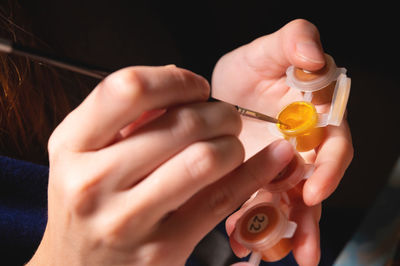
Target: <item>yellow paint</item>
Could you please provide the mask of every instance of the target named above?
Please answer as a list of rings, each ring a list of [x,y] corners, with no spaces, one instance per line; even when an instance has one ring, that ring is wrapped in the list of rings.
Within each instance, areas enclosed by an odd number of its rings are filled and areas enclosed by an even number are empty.
[[[302,101],[300,102],[294,102],[284,108],[279,114],[278,119],[283,124],[278,124],[278,129],[282,132],[286,139],[296,138],[296,149],[299,151],[307,151],[312,149],[318,146],[322,142],[324,135],[324,130],[320,127],[316,127],[318,120],[318,115],[314,106],[312,103]]]

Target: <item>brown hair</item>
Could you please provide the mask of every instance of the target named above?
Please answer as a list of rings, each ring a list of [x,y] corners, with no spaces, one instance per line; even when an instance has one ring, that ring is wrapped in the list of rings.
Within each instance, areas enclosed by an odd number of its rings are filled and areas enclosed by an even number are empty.
[[[77,92],[77,84],[71,84],[70,78],[65,78],[66,73],[61,72],[39,62],[33,62],[26,58],[0,53],[0,154],[37,163],[47,163],[47,141],[54,128],[80,100],[76,94],[67,95],[64,84],[70,87],[74,87]],[[0,8],[0,37],[6,38],[18,43],[39,49],[50,49],[40,41],[36,39],[30,31],[29,26],[24,20],[23,11],[16,0],[11,0]],[[86,94],[88,90],[83,90],[82,97]]]

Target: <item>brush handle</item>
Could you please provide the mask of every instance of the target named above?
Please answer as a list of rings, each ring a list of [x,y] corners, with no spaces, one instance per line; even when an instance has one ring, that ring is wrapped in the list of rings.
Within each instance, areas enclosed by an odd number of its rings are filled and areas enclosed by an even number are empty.
[[[64,60],[58,59],[23,46],[15,44],[11,41],[6,39],[0,38],[0,52],[3,52],[17,55],[26,57],[36,61],[39,61],[57,67],[88,76],[101,80],[105,78],[109,73],[105,71],[96,70],[91,67],[85,67],[80,64],[76,63],[69,63]],[[239,106],[235,106],[241,115],[272,123],[280,123],[276,118],[259,113]],[[216,99],[211,97],[210,97],[209,101],[220,101]]]
[[[266,115],[249,109],[241,107],[242,106],[233,105],[241,115],[259,120],[260,120],[272,123],[279,123],[279,120],[271,116]],[[217,101],[221,101],[215,98],[211,97],[210,96],[209,101],[213,102]]]
[[[104,79],[109,73],[104,71],[94,70],[94,68],[82,66],[81,64],[69,62],[38,52],[40,51],[35,51],[27,47],[15,44],[11,41],[6,39],[0,38],[0,52],[3,52],[17,55],[26,57],[32,59],[32,60],[41,62],[57,67],[78,73],[95,78],[100,79]]]

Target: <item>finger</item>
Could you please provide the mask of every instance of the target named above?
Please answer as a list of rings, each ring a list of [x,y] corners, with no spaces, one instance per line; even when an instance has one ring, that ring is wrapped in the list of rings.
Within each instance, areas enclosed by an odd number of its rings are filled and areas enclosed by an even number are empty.
[[[293,254],[298,264],[307,266],[318,265],[320,258],[320,240],[318,220],[321,206],[319,205],[311,207],[296,205],[298,206],[292,208],[290,215],[290,220],[295,221],[298,226],[296,230],[295,234],[292,239],[293,247]]]
[[[244,158],[244,150],[242,145],[236,137],[232,136],[225,136],[206,141],[196,142],[181,152],[159,167],[144,180],[127,192],[135,202],[132,202],[133,210],[136,211],[136,204],[146,209],[151,209],[153,214],[154,220],[157,221],[170,212],[175,210],[200,190],[224,175],[231,171],[242,163]]]
[[[251,251],[239,243],[238,243],[234,237],[230,237],[229,240],[230,245],[233,252],[237,257],[242,258],[243,258],[249,255]]]
[[[325,59],[318,30],[312,23],[302,19],[298,19],[289,23],[275,33],[262,37],[245,46],[244,54],[249,66],[265,77],[272,78],[280,78],[290,64],[291,65],[312,71],[317,70],[323,67],[325,63]]]
[[[237,257],[242,258],[248,255],[251,251],[239,243],[237,242],[235,238],[231,236],[235,228],[235,225],[238,219],[242,216],[244,212],[244,208],[241,208],[241,209],[229,216],[226,221],[225,225],[226,231],[229,237],[229,240],[231,248],[234,253]]]
[[[325,59],[319,36],[319,32],[315,26],[306,20],[298,19],[289,23],[276,32],[259,38],[250,43],[235,50],[227,54],[220,59],[215,67],[212,79],[213,97],[230,102],[239,103],[254,107],[254,100],[260,97],[260,93],[254,93],[254,98],[249,96],[249,90],[263,92],[265,87],[269,87],[265,80],[272,80],[272,82],[283,77],[287,68],[291,65],[311,71],[321,69],[325,64]],[[246,75],[246,79],[231,78],[236,76],[236,73],[242,73],[242,75]],[[232,88],[236,88],[234,94],[226,94],[227,90],[231,92]],[[280,89],[276,93],[284,93],[284,90]],[[264,81],[260,83],[260,78]],[[246,97],[249,101],[245,101]]]
[[[59,137],[52,139],[62,140],[64,145],[75,151],[88,151],[100,149],[114,140],[120,130],[140,117],[144,112],[156,109],[162,109],[180,103],[186,103],[196,101],[205,101],[209,94],[209,85],[205,79],[189,71],[172,66],[164,67],[131,67],[123,69],[112,74],[103,80],[92,92],[79,107],[69,114],[55,134]]]
[[[314,172],[310,178],[305,183],[303,190],[303,195],[304,201],[307,205],[312,206],[320,203],[330,195],[331,195],[338,185],[352,159],[354,154],[350,132],[347,122],[343,122],[340,127],[335,127],[331,126],[327,127],[327,135],[325,140],[318,149]]]
[[[225,103],[219,102],[213,103],[199,103],[182,106],[171,109],[162,116],[138,129],[128,138],[104,149],[97,156],[108,157],[112,166],[113,161],[118,167],[118,175],[114,175],[115,188],[120,189],[128,189],[141,180],[172,157],[177,154],[188,146],[196,142],[221,137],[219,136],[238,135],[241,129],[241,122],[240,117],[235,108]],[[132,152],[145,151],[141,153],[132,160]],[[178,165],[176,169],[183,168]],[[197,162],[193,162],[195,166]]]
[[[240,167],[220,180],[209,186],[197,194],[178,210],[174,212],[162,228],[167,228],[174,235],[178,230],[185,239],[179,239],[189,244],[194,244],[208,232],[225,217],[231,213],[246,200],[259,188],[269,182],[286,166],[293,156],[293,148],[286,140],[279,140],[270,145],[251,158],[244,164]]]

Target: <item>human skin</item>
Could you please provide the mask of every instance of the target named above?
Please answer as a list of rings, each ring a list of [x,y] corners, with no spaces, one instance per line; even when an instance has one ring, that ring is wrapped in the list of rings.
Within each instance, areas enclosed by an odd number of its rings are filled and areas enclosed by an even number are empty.
[[[285,82],[285,70],[291,65],[310,71],[317,71],[325,66],[325,57],[320,41],[318,29],[312,24],[306,20],[298,19],[289,23],[275,33],[262,37],[223,56],[218,62],[214,70],[212,82],[213,97],[274,116],[285,106],[291,102],[301,100],[301,92],[289,89]],[[353,157],[353,149],[350,131],[346,120],[339,127],[327,126],[325,139],[314,152],[303,154],[306,161],[315,165],[315,170],[311,177],[305,182],[302,191],[302,197],[295,201],[289,218],[298,224],[298,228],[293,238],[294,247],[293,252],[297,262],[301,265],[317,265],[320,258],[319,237],[319,229],[318,224],[321,214],[321,202],[329,196],[337,187]],[[247,159],[267,145],[276,138],[270,134],[267,125],[248,119],[243,119],[243,130],[239,137],[244,144]],[[234,252],[241,258],[250,252],[231,238],[231,245]],[[242,210],[232,215],[227,221],[226,226],[228,234],[232,233],[236,220],[242,215]],[[320,112],[327,112],[330,104],[320,104],[315,107]]]
[[[210,92],[209,84],[205,79],[189,71],[172,66],[158,67],[131,67],[115,72],[102,81],[82,103],[64,119],[51,135],[48,146],[50,162],[48,197],[48,222],[39,248],[28,265],[183,265],[198,242],[217,224],[241,205],[256,190],[270,181],[286,166],[293,156],[293,148],[285,141],[276,141],[243,164],[244,149],[237,136],[241,129],[241,119],[235,108],[228,104],[206,102]]]
[[[189,71],[172,66],[159,67],[129,67],[113,73],[100,83],[93,91],[54,131],[48,144],[50,163],[48,198],[48,221],[42,241],[29,265],[183,265],[196,245],[212,228],[235,210],[258,189],[272,180],[291,161],[294,152],[292,146],[284,140],[275,141],[260,139],[253,143],[246,136],[260,133],[256,127],[252,128],[247,120],[243,121],[233,107],[225,103],[206,103],[211,88],[205,79]],[[243,105],[260,109],[260,105],[253,94],[261,95],[253,86],[265,81],[272,87],[277,87],[273,99],[288,98],[283,83],[283,70],[288,62],[271,61],[266,49],[262,55],[258,54],[260,46],[256,41],[223,57],[216,66],[213,78],[215,92],[228,91],[233,94],[230,102],[242,97]],[[341,148],[333,147],[344,138],[344,128],[333,129],[318,151],[315,175],[308,180],[304,192],[319,196],[320,202],[334,190],[334,182],[341,180],[337,169],[332,173],[331,163],[345,170],[347,161],[338,157],[338,161],[331,159],[342,155]],[[310,197],[291,214],[298,224],[296,258],[302,254],[306,256],[319,249],[318,245],[317,223],[320,213],[319,202]],[[280,54],[284,53],[276,39],[289,27],[293,27],[293,32],[303,32],[302,23],[295,22],[264,38],[278,43],[270,48]],[[249,58],[235,66],[231,65],[229,60],[241,58],[248,50]],[[295,45],[296,39],[284,40],[287,46]],[[269,66],[264,72],[272,75],[261,76],[261,67]],[[300,55],[297,65],[307,64]],[[242,77],[231,77],[235,73],[243,73]],[[251,55],[256,65],[249,66]],[[309,70],[323,66],[322,61]],[[325,177],[324,183],[318,179],[318,175]],[[242,248],[232,244],[234,251]],[[263,95],[263,101],[272,95]],[[310,34],[307,40],[316,37]],[[234,221],[234,214],[228,221]],[[234,228],[227,223],[227,229]]]

